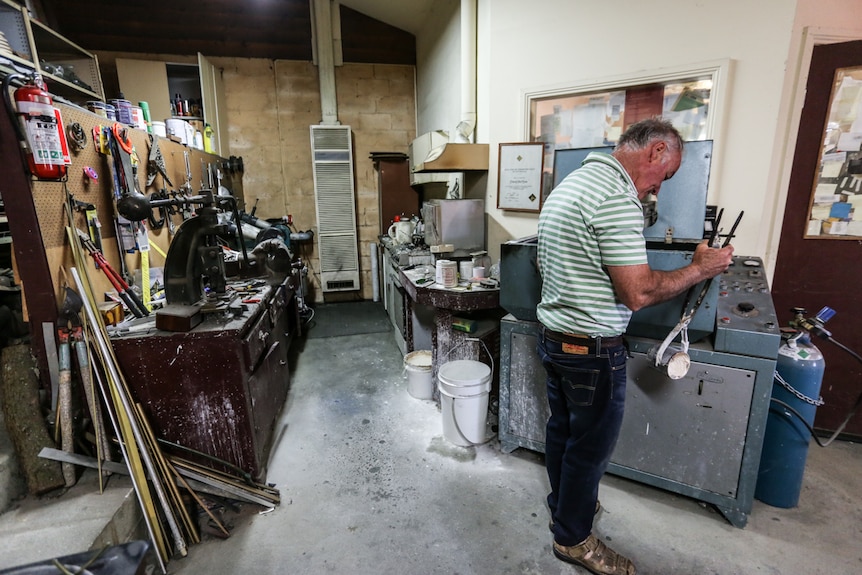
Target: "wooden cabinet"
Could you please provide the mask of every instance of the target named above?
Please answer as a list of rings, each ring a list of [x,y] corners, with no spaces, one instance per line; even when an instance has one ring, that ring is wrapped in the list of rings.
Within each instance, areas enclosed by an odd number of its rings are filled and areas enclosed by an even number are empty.
[[[227,123],[223,81],[220,70],[210,63],[206,57],[197,53],[197,64],[180,64],[160,61],[118,58],[116,64],[119,84],[125,98],[134,103],[141,101],[148,102],[151,119],[161,121],[172,117],[171,102],[178,92],[186,99],[201,100],[202,116],[189,117],[183,116],[184,120],[198,120],[210,125],[214,132],[214,154],[228,156]]]
[[[28,11],[23,7],[5,0],[0,0],[0,28],[6,43],[0,42],[0,57],[10,60],[14,66],[41,73],[45,80],[51,93],[80,104],[90,100],[104,100],[104,95],[97,57],[57,33],[42,23],[29,17]],[[11,66],[2,66],[11,70]]]
[[[274,438],[274,426],[288,393],[289,381],[288,348],[299,331],[299,321],[294,290],[286,283],[276,287],[239,317],[222,318],[210,317],[190,332],[176,333],[154,330],[150,333],[113,338],[112,342],[118,361],[136,400],[141,403],[158,437],[168,441],[218,458],[249,473],[257,480],[265,478],[268,455]],[[166,449],[188,459],[200,459],[174,447]],[[201,463],[212,464],[204,458]]]

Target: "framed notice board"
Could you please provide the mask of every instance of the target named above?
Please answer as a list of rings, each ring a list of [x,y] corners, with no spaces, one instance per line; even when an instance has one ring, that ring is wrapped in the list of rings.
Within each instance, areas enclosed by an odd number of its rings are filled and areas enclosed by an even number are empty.
[[[497,208],[502,209],[529,212],[540,212],[542,202],[542,186],[544,155],[544,142],[532,142],[528,143],[499,143],[498,168],[498,199]]]

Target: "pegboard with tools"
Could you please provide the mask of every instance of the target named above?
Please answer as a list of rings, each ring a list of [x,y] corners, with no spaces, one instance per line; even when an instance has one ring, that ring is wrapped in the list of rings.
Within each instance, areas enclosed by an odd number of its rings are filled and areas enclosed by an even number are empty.
[[[111,266],[124,272],[128,278],[141,277],[142,267],[154,268],[163,266],[173,232],[191,212],[184,214],[179,210],[153,209],[151,218],[144,219],[141,232],[146,237],[130,238],[117,232],[123,230],[124,219],[118,218],[116,190],[112,156],[99,152],[102,129],[110,130],[115,123],[85,109],[61,104],[59,108],[63,119],[72,161],[65,181],[34,181],[32,188],[33,200],[58,301],[62,295],[64,282],[63,271],[74,265],[66,233],[68,223],[66,197],[73,197],[72,225],[97,245]],[[154,137],[161,159],[154,158],[154,163],[159,165],[154,177],[148,178],[148,165],[152,150],[150,136],[146,131],[118,125],[123,142],[132,150],[130,154],[137,188],[146,196],[156,198],[182,194],[192,195],[209,186],[218,186],[219,182],[210,181],[209,166],[229,166],[221,157],[191,148],[170,138]],[[90,275],[95,293],[111,292],[114,288],[103,273],[94,271]],[[220,183],[233,193],[241,173],[227,173],[221,169],[224,179]],[[118,238],[123,239],[122,259]],[[242,197],[236,197],[242,206]]]

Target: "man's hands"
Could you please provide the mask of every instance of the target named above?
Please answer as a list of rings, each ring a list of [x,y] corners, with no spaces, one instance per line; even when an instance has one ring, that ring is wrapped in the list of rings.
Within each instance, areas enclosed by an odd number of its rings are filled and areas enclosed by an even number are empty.
[[[720,248],[710,248],[706,239],[697,246],[693,256],[692,265],[700,268],[702,272],[702,276],[701,280],[714,277],[722,273],[731,265],[734,249],[732,245]]]
[[[733,249],[731,245],[719,249],[709,247],[708,242],[704,241],[696,247],[691,264],[676,270],[666,271],[653,270],[646,264],[631,266],[608,266],[608,272],[619,300],[633,311],[671,299],[701,281],[715,277],[724,271],[732,261]]]

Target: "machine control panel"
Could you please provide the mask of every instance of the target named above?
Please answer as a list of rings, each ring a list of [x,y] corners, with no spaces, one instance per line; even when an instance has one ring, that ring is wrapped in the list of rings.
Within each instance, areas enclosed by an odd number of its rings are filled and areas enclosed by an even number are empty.
[[[723,351],[758,357],[775,358],[780,344],[779,325],[761,258],[746,256],[735,256],[732,263],[724,273],[718,278],[719,288],[716,310],[716,327],[714,347],[716,351]]]

